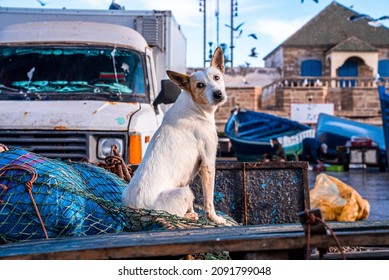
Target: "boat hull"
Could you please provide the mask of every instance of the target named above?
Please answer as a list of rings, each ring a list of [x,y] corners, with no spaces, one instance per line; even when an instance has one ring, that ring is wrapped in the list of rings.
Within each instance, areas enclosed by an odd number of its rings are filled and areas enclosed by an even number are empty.
[[[258,161],[263,159],[264,154],[269,154],[271,151],[271,138],[277,138],[284,148],[286,156],[291,159],[295,159],[297,154],[302,151],[302,139],[310,137],[314,137],[314,131],[309,126],[287,119],[264,113],[247,110],[236,110],[231,115],[225,127],[225,133],[230,140],[236,156],[240,161]]]
[[[316,130],[315,138],[327,144],[329,149],[329,153],[336,153],[336,148],[339,146],[345,146],[346,142],[350,140],[354,136],[371,138],[378,146],[381,151],[385,151],[386,148],[383,131],[382,127],[367,124],[343,118],[321,113],[319,115]]]

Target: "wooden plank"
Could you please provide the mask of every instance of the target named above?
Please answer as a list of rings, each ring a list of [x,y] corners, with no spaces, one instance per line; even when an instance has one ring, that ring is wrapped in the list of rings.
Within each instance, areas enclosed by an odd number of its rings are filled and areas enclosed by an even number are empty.
[[[345,254],[347,260],[388,260],[389,258],[389,250],[381,248],[380,250],[375,250],[374,248],[370,248],[365,251],[347,252]],[[328,260],[337,260],[341,259],[341,255],[338,253],[329,253],[325,254],[323,259]],[[318,259],[318,256],[314,256],[310,258],[313,259]]]
[[[114,234],[29,241],[22,242],[0,246],[0,259],[131,259],[179,256],[190,254],[224,251],[233,252],[251,252],[258,258],[261,252],[265,253],[289,250],[303,250],[306,246],[306,239],[301,225],[297,224],[289,225],[267,225],[245,226],[166,231],[160,231]],[[343,246],[389,246],[389,222],[377,223],[330,223]],[[323,248],[337,245],[330,235],[314,235],[312,238],[311,247]]]

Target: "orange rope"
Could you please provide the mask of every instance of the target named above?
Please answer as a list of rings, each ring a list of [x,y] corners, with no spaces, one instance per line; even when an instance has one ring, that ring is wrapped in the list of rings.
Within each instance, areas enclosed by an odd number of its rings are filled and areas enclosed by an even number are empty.
[[[345,260],[346,259],[341,245],[339,240],[334,232],[327,223],[326,224],[322,218],[317,217],[312,213],[310,213],[308,209],[305,209],[304,211],[307,218],[306,222],[307,226],[307,259],[310,259],[310,252],[311,232],[311,225],[315,224],[316,222],[317,221],[321,223],[329,230],[335,241],[340,251],[343,260]]]
[[[28,166],[12,164],[8,164],[10,165],[5,165],[4,167],[0,168],[0,172],[3,171],[0,175],[0,177],[3,176],[6,171],[11,170],[16,170],[18,169],[23,170],[28,172],[32,175],[31,176],[30,180],[25,183],[26,189],[29,194],[30,198],[39,221],[45,236],[47,239],[49,238],[43,221],[41,217],[40,213],[33,196],[32,192],[33,184],[36,180],[38,176],[36,172],[32,167]],[[6,187],[2,185],[3,188],[7,189]]]
[[[1,186],[5,192],[8,188],[6,187],[8,186],[6,186],[2,184],[0,184],[0,188]],[[0,204],[3,203],[3,200],[0,199]]]

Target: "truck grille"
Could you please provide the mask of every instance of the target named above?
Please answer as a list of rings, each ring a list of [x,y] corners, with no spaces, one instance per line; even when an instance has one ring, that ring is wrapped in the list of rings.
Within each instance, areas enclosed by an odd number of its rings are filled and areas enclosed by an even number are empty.
[[[49,158],[58,158],[75,160],[79,160],[88,157],[88,133],[82,132],[56,131],[45,132],[43,131],[0,131],[0,143],[4,144],[9,148],[20,147]]]

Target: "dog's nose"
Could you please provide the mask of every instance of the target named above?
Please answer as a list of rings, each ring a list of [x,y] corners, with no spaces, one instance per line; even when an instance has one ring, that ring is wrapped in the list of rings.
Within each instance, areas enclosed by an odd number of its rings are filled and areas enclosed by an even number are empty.
[[[219,101],[222,100],[223,96],[222,92],[219,90],[218,91],[214,91],[213,93],[213,97],[215,101]]]

